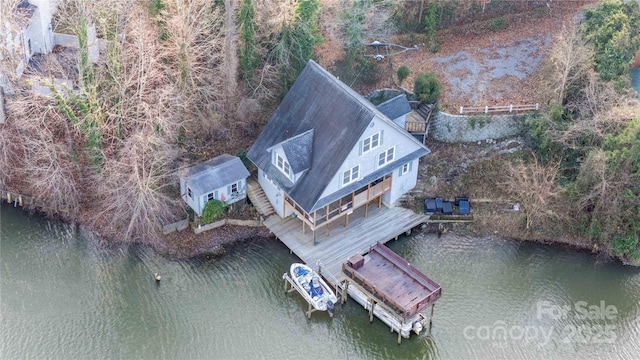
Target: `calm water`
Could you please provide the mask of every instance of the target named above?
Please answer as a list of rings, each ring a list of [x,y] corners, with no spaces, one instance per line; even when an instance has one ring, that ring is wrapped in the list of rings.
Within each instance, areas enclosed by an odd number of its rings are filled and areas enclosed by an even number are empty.
[[[298,294],[284,294],[282,275],[297,258],[276,241],[256,241],[231,250],[224,258],[204,261],[168,261],[144,249],[106,250],[97,246],[95,240],[74,232],[74,228],[27,215],[4,204],[1,209],[0,355],[3,359],[30,358],[98,359],[102,358],[165,359],[334,359],[565,358],[636,358],[640,352],[640,270],[598,260],[594,255],[530,244],[520,244],[502,240],[462,238],[449,233],[441,238],[421,234],[389,243],[390,247],[443,286],[443,296],[436,306],[432,331],[396,344],[396,335],[377,319],[369,325],[367,312],[351,300],[343,307],[337,307],[334,319],[315,313],[310,321],[303,316],[306,305]],[[592,319],[581,319],[590,306],[608,309],[603,315],[592,310]],[[151,279],[154,272],[162,273],[163,279],[159,285]]]

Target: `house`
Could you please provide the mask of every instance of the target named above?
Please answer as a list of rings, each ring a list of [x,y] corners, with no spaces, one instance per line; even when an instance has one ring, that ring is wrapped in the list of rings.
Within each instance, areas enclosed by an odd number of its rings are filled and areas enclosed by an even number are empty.
[[[37,95],[50,95],[49,87],[39,83],[40,78],[45,78],[56,87],[61,89],[63,85],[69,88],[73,88],[73,81],[66,77],[58,78],[41,70],[37,61],[45,56],[55,56],[63,66],[70,61],[66,58],[62,58],[61,51],[53,51],[54,47],[60,46],[66,49],[75,49],[79,48],[78,36],[74,35],[55,33],[52,28],[52,20],[57,10],[59,1],[53,0],[19,0],[16,4],[11,15],[12,19],[0,25],[0,45],[5,51],[0,53],[0,61],[7,63],[0,72],[0,87],[5,95],[15,95],[14,87],[17,80],[21,78],[27,69],[31,68],[29,80],[35,83],[31,86]],[[96,27],[92,24],[87,24],[87,43],[89,60],[94,64],[98,62],[99,58],[100,47],[104,48],[104,44],[96,36]],[[75,55],[70,64],[76,64],[77,60]],[[41,73],[35,76],[34,73]]]
[[[279,217],[296,216],[314,231],[320,227],[342,217],[347,217],[355,209],[376,200],[390,208],[404,194],[416,186],[419,159],[431,151],[385,115],[371,103],[314,62],[309,61],[246,155],[258,167],[258,181]]]
[[[224,154],[184,170],[180,177],[180,187],[181,195],[184,200],[194,211],[199,216],[201,216],[206,203],[211,200],[216,199],[231,204],[246,198],[246,179],[250,174],[242,162],[238,157],[226,154]]]
[[[3,87],[6,94],[13,94],[14,90],[11,85],[7,77],[20,77],[23,73],[33,55],[38,53],[45,54],[51,51],[54,46],[54,37],[51,23],[52,15],[56,8],[55,4],[48,0],[33,0],[29,1],[23,0],[18,2],[15,10],[13,16],[16,28],[10,28],[9,23],[0,25],[0,37],[4,42],[4,46],[8,53],[3,55],[10,57],[15,57],[16,61],[7,67],[12,68],[16,73],[6,74],[0,74],[0,86]],[[3,59],[0,54],[0,60],[5,61],[9,59]]]
[[[406,125],[406,118],[409,113],[411,113],[412,109],[407,98],[405,94],[401,94],[380,104],[376,106],[377,109],[402,128],[404,129]]]

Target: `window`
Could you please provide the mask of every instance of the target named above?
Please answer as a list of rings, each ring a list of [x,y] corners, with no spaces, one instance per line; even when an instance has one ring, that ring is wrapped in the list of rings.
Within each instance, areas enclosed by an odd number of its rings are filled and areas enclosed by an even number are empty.
[[[384,152],[380,153],[378,157],[378,166],[380,167],[394,160],[395,152],[395,147],[392,147]]]
[[[344,172],[343,175],[342,184],[343,186],[352,182],[356,181],[359,177],[359,165],[356,165],[356,166]]]
[[[187,194],[189,198],[193,199],[192,191],[188,186],[187,188]]]
[[[213,193],[208,193],[207,196],[207,202],[215,199],[214,193],[212,192]]]
[[[364,139],[362,143],[362,152],[363,154],[373,149],[377,148],[380,144],[380,132],[379,132],[369,137]]]
[[[400,174],[403,175],[409,172],[410,170],[410,163],[407,163],[403,165],[401,169]]]
[[[290,167],[288,163],[283,157],[278,154],[276,154],[276,165],[283,173],[289,177],[290,177]]]
[[[234,195],[232,194],[237,194],[238,192],[238,183],[235,183],[231,185],[231,194]]]

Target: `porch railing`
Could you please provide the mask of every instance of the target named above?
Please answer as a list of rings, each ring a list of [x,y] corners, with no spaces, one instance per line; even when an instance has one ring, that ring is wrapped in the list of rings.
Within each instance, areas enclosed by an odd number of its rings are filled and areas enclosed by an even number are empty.
[[[389,176],[380,180],[374,184],[370,184],[312,213],[308,213],[295,202],[292,198],[285,194],[285,204],[289,206],[297,217],[307,226],[313,231],[334,221],[352,213],[356,209],[367,204],[371,201],[381,196],[391,189],[391,177]]]

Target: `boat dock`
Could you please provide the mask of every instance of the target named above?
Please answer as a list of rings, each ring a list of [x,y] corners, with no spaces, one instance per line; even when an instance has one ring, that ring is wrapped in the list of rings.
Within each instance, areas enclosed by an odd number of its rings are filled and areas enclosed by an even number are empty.
[[[372,206],[367,209],[359,208],[352,213],[348,226],[337,221],[326,231],[318,231],[315,235],[310,231],[304,231],[302,222],[295,217],[281,218],[275,214],[264,220],[264,225],[281,241],[304,262],[318,271],[336,291],[343,303],[347,294],[367,310],[371,321],[374,315],[398,333],[398,344],[403,338],[409,338],[411,331],[419,333],[430,320],[421,311],[430,305],[433,316],[433,304],[441,296],[441,288],[434,282],[383,245],[383,244],[404,234],[410,234],[413,228],[429,222],[429,217],[401,207],[390,208]],[[387,288],[385,284],[396,284],[396,288]]]

